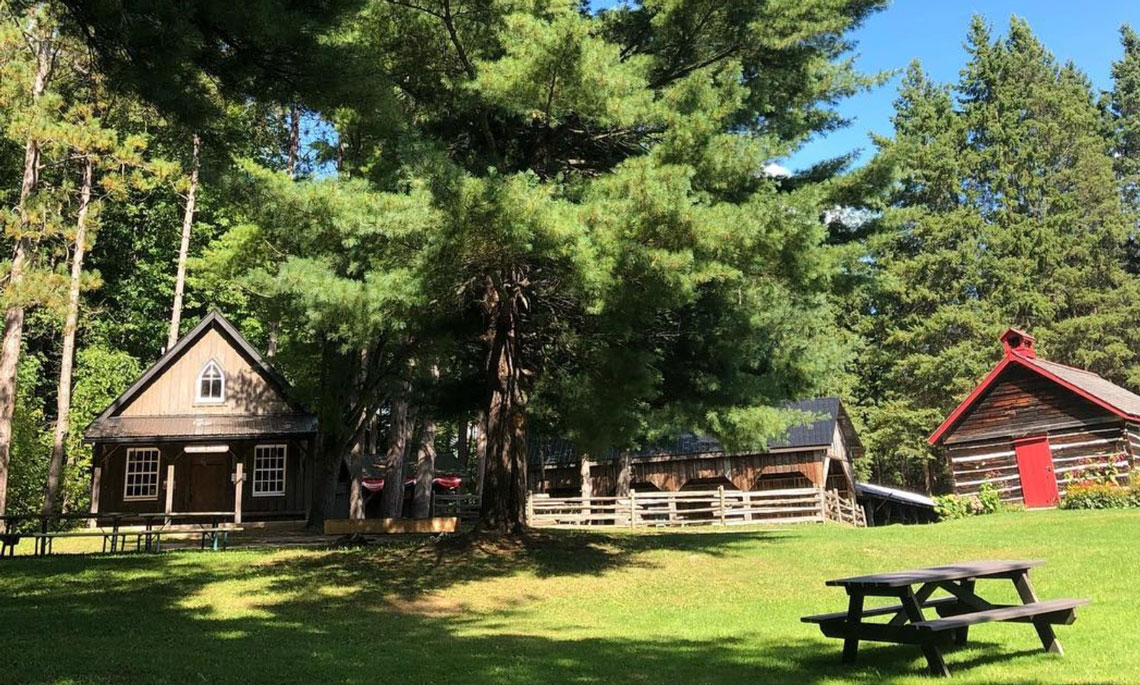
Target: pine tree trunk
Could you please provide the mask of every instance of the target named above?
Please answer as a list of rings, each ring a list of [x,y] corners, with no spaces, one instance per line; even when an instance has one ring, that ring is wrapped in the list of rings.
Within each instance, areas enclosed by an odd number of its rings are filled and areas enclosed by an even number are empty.
[[[525,529],[526,487],[526,430],[525,397],[521,387],[522,375],[519,363],[518,337],[519,305],[517,292],[502,292],[492,283],[488,281],[484,307],[490,315],[491,328],[488,332],[490,347],[487,370],[488,394],[486,421],[486,465],[479,527],[480,531],[499,534],[520,532]]]
[[[362,482],[363,472],[363,435],[359,439],[355,440],[350,455],[350,461],[349,465],[351,476],[349,495],[349,519],[356,520],[361,520],[365,519]]]
[[[435,442],[437,425],[435,420],[429,418],[423,422],[417,455],[416,482],[414,496],[414,517],[420,519],[429,518],[431,514],[431,508],[436,455]]]
[[[624,451],[619,455],[618,464],[618,471],[616,481],[616,490],[615,495],[621,497],[628,496],[631,488],[632,476],[632,470],[631,459],[629,453]]]
[[[385,461],[385,481],[381,496],[381,504],[382,516],[386,518],[401,518],[404,501],[404,468],[413,426],[410,410],[410,382],[402,380],[400,389],[391,402],[389,437]]]
[[[25,312],[21,298],[16,296],[13,304],[5,311],[3,339],[0,345],[0,517],[6,512],[7,488],[12,436],[12,425],[16,395],[17,372],[23,335]],[[10,293],[19,289],[23,282],[27,259],[32,248],[28,202],[39,182],[40,149],[39,140],[30,135],[25,146],[25,158],[18,210],[20,221],[20,233],[16,239],[5,290]],[[37,67],[32,93],[33,103],[37,103],[47,87],[53,60],[53,50],[49,40],[41,37],[37,49]],[[5,524],[0,520],[0,531],[5,530]]]
[[[68,297],[68,307],[64,324],[60,371],[57,394],[57,416],[53,433],[53,442],[41,514],[48,516],[53,515],[65,454],[65,443],[69,427],[72,373],[75,353],[75,342],[80,300],[81,277],[86,246],[86,229],[93,182],[93,161],[90,156],[85,156],[76,225],[75,245],[72,259]]]
[[[476,460],[475,473],[475,494],[481,498],[483,493],[485,478],[487,449],[486,436],[486,413],[480,410],[476,415],[474,428],[475,432],[475,456]]]
[[[290,120],[290,133],[287,152],[286,171],[291,179],[296,179],[296,168],[299,155],[300,137],[300,107],[295,105],[291,107]],[[266,357],[270,359],[274,358],[278,350],[280,333],[280,317],[275,313],[269,327],[266,351]]]
[[[171,319],[166,350],[172,349],[179,337],[180,321],[182,312],[185,283],[186,265],[195,211],[196,198],[199,182],[199,169],[200,137],[195,133],[192,142],[192,152],[190,182],[186,199],[177,269],[174,298],[171,315]]]

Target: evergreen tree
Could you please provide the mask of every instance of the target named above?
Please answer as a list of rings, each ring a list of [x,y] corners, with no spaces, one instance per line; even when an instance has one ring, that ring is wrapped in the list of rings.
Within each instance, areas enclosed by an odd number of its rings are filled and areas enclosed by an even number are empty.
[[[916,65],[909,70],[896,105],[894,139],[881,142],[878,163],[896,169],[897,178],[870,249],[876,275],[865,300],[861,331],[874,351],[864,363],[873,451],[897,456],[881,477],[928,489],[935,483],[924,438],[996,361],[996,337],[1006,325],[1034,331],[1044,355],[1132,385],[1140,382],[1140,340],[1124,322],[1137,316],[1137,280],[1124,269],[1130,219],[1115,188],[1111,150],[1088,79],[1070,64],[1059,65],[1021,19],[1012,19],[1007,37],[993,40],[984,21],[975,17],[966,42],[970,58],[953,93],[930,82]]]

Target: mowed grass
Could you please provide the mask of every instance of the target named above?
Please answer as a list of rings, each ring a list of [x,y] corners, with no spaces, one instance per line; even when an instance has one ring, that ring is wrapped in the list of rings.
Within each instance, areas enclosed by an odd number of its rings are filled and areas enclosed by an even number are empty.
[[[839,664],[840,644],[799,621],[800,615],[843,609],[846,595],[822,584],[832,577],[973,559],[1034,558],[1048,562],[1032,575],[1041,598],[1089,597],[1075,625],[1058,628],[1066,656],[1044,655],[1030,625],[996,623],[973,628],[971,646],[947,653],[955,683],[1140,683],[1140,512],[1049,512],[1001,514],[939,525],[855,530],[831,525],[730,532],[541,534],[522,544],[463,544],[402,540],[343,550],[254,550],[211,553],[3,559],[0,563],[0,682],[7,683],[378,683],[926,683],[917,648],[866,644],[855,668]],[[994,581],[979,589],[995,600],[1014,601],[1011,583]]]

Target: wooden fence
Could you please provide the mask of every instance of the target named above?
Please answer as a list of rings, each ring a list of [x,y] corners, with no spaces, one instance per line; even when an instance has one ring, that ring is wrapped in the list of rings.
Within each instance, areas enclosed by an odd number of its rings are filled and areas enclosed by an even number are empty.
[[[550,497],[541,493],[528,496],[527,511],[529,525],[536,527],[622,526],[627,527],[647,526],[730,525],[836,522],[857,526],[866,526],[866,520],[862,507],[836,492],[815,488],[803,488],[744,492],[719,488],[713,491],[651,492],[639,493],[635,491],[624,497]]]

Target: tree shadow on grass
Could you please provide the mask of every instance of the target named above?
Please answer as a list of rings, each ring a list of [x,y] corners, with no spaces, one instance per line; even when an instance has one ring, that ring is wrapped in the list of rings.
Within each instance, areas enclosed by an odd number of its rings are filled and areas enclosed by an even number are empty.
[[[294,683],[658,683],[817,683],[844,679],[877,683],[884,674],[914,675],[923,667],[915,649],[887,647],[866,649],[856,669],[840,666],[838,642],[746,632],[719,639],[689,639],[684,635],[648,635],[631,631],[630,636],[576,637],[545,625],[533,631],[512,606],[474,613],[457,606],[428,611],[405,604],[461,582],[529,573],[547,583],[631,566],[652,567],[654,550],[672,550],[724,556],[749,545],[777,544],[786,534],[639,535],[540,535],[518,544],[475,541],[465,545],[390,544],[318,554],[288,553],[278,555],[186,553],[152,556],[29,559],[5,560],[0,571],[0,683]],[[998,646],[982,644],[960,668],[1011,657]]]

